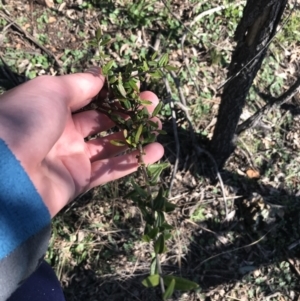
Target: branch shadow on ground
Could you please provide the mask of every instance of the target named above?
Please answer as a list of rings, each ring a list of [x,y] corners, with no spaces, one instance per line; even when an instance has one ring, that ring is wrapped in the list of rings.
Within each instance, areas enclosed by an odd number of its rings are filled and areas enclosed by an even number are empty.
[[[197,200],[192,198],[193,193],[216,187],[216,182],[212,185],[207,172],[198,158],[194,157],[192,149],[189,145],[187,132],[179,129],[182,152],[178,172],[187,174],[187,170],[199,180],[195,187],[187,186],[177,187],[179,195],[188,192],[189,198],[180,197],[175,201],[180,209],[173,221],[177,224],[177,230],[181,239],[169,244],[169,254],[163,261],[162,267],[166,274],[180,275],[197,282],[201,286],[198,291],[186,294],[177,292],[172,300],[214,300],[221,290],[226,296],[239,298],[243,295],[255,301],[277,292],[291,300],[296,300],[300,295],[298,262],[300,249],[300,197],[284,189],[279,189],[260,183],[256,180],[247,178],[234,172],[222,171],[223,182],[234,191],[238,198],[228,204],[230,212],[235,212],[230,221],[224,221],[224,204],[218,192],[210,193],[211,202],[206,202],[205,197]],[[144,252],[146,258],[142,259],[137,256],[137,250],[133,247],[134,242],[138,242],[142,227],[138,217],[134,220],[115,221],[116,228],[123,231],[114,243],[93,256],[94,260],[83,261],[68,271],[69,281],[63,282],[67,300],[161,300],[159,289],[147,289],[141,285],[141,281],[148,275],[150,260],[150,251],[146,248]],[[174,164],[174,140],[167,124],[166,126],[169,136],[162,139],[166,150],[165,158]],[[181,214],[188,211],[191,204],[196,209],[203,208],[203,213],[199,220],[191,219],[190,214]],[[91,194],[76,204],[80,211],[95,197]],[[128,242],[132,242],[132,248],[123,248]],[[107,241],[112,240],[108,236],[102,238]],[[201,160],[208,161],[204,156]],[[133,228],[139,229],[134,233]],[[190,170],[188,166],[194,166]]]

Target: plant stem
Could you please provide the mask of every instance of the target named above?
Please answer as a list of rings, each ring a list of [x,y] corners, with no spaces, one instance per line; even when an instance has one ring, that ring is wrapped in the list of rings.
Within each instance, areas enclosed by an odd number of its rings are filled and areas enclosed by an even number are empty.
[[[141,144],[138,144],[139,157],[139,161],[140,167],[142,171],[148,195],[151,196],[151,193],[149,182],[149,178],[147,172],[146,167],[143,156],[145,154]],[[165,291],[164,281],[162,277],[162,270],[159,258],[159,256],[156,252],[155,254],[156,260],[156,264],[159,276],[160,282],[161,292],[164,293]],[[152,197],[150,198],[151,206],[152,208],[153,206],[153,199]],[[153,216],[155,214],[154,210],[153,212]]]

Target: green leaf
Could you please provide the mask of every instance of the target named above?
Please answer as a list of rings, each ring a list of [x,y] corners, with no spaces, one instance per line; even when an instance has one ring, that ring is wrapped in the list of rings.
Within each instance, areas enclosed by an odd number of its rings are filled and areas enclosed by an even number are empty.
[[[140,102],[139,100],[140,104],[145,105],[152,105],[152,102],[148,100],[140,100]]]
[[[172,238],[172,236],[169,232],[165,231],[164,234],[165,241],[166,241],[171,238]]]
[[[111,38],[106,38],[102,39],[102,41],[100,42],[100,46],[104,46],[108,44],[111,40]]]
[[[161,227],[165,221],[164,213],[160,211],[156,211],[157,216],[156,221],[155,219],[156,225],[154,226],[158,227]]]
[[[157,235],[159,231],[159,228],[156,227],[154,228],[151,230],[150,230],[148,234],[147,234],[150,239],[152,239],[156,238]]]
[[[133,64],[132,63],[128,63],[125,68],[125,75],[126,77],[131,76],[131,75],[133,68]]]
[[[198,288],[199,286],[198,284],[194,282],[183,278],[170,275],[166,275],[168,276],[163,276],[164,283],[168,286],[171,282],[173,280],[175,280],[175,289],[178,290],[182,291],[186,291]]]
[[[155,117],[160,111],[163,105],[162,101],[161,103],[160,101],[157,106],[155,108],[152,114],[152,117]]]
[[[111,76],[113,77],[110,77],[108,81],[109,81],[110,84],[112,84],[116,82],[117,81],[117,77],[115,76]]]
[[[134,91],[138,92],[139,90],[139,88],[138,87],[135,79],[132,79],[127,82],[127,83]]]
[[[120,99],[120,101],[123,107],[128,110],[131,109],[131,102],[127,99]]]
[[[149,67],[146,61],[143,61],[143,71],[145,72],[149,70]]]
[[[176,71],[179,69],[176,67],[171,65],[168,65],[164,66],[165,69],[169,71]]]
[[[107,75],[109,70],[111,69],[114,63],[114,60],[112,60],[110,61],[102,67],[102,69],[103,75]]]
[[[158,122],[155,122],[151,120],[149,120],[147,121],[149,125],[153,127],[155,129],[157,129],[159,125],[158,126]]]
[[[153,201],[153,209],[156,210],[162,210],[164,207],[166,199],[163,196],[163,190],[161,186],[157,195]]]
[[[127,94],[125,90],[121,79],[121,75],[119,75],[117,88],[120,94],[125,98],[126,98]]]
[[[154,52],[151,58],[151,60],[155,60],[156,56],[157,58],[158,52]]]
[[[161,135],[165,135],[168,133],[166,131],[162,130],[157,130],[157,132]]]
[[[156,72],[152,72],[148,74],[154,79],[159,79],[163,77],[163,74],[158,70],[154,71]]]
[[[143,126],[144,125],[140,124],[137,131],[135,135],[135,143],[138,144],[139,140],[143,130]]]
[[[167,230],[171,230],[174,228],[172,226],[165,222],[166,223],[163,223],[160,227],[162,231]]]
[[[149,243],[151,240],[149,236],[147,235],[143,235],[142,237],[142,241],[145,242]]]
[[[124,141],[120,140],[119,140],[113,139],[115,140],[110,140],[110,142],[112,145],[119,146],[123,146],[127,145]]]
[[[102,36],[102,32],[101,28],[98,28],[96,32],[96,38],[98,42],[99,42]]]
[[[164,210],[166,213],[174,211],[176,209],[176,205],[167,201],[165,201],[164,206]]]
[[[133,181],[135,180],[133,180],[131,181],[134,189],[142,198],[147,198],[148,196],[147,192],[143,189],[137,184]]]
[[[155,141],[156,141],[157,136],[153,133],[150,133],[147,138],[146,138],[142,141],[144,145],[145,144],[151,143]]]
[[[150,275],[158,274],[157,273],[157,264],[156,257],[153,257],[151,261],[150,270]]]
[[[172,279],[163,295],[163,300],[165,300],[171,297],[174,291],[175,287],[175,279]]]
[[[164,54],[163,54],[161,58],[160,58],[158,62],[158,66],[161,67],[165,66],[168,62],[169,58],[168,59],[168,54],[166,53]]]
[[[146,287],[148,288],[158,286],[159,284],[159,282],[160,276],[157,274],[153,275],[151,275],[147,277],[147,278],[142,281],[142,284]]]
[[[127,122],[123,119],[122,118],[122,117],[114,113],[112,113],[111,115],[110,113],[110,118],[118,124],[122,124],[122,125]]]
[[[167,163],[158,163],[156,164],[152,164],[147,166],[147,170],[152,182],[157,182],[158,178],[163,170],[169,166],[169,164]]]
[[[154,244],[154,250],[156,254],[160,254],[164,253],[165,249],[165,239],[163,234],[161,234],[157,239]]]

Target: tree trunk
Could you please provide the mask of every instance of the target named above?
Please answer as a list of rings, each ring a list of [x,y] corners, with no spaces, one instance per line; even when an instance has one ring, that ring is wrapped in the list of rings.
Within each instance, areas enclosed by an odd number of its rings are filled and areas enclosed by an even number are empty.
[[[234,150],[235,146],[235,134],[239,119],[243,109],[248,92],[257,73],[260,68],[271,40],[275,34],[277,26],[280,21],[288,0],[248,0],[243,12],[243,16],[235,32],[235,38],[237,45],[233,54],[230,65],[226,84],[225,84],[219,109],[217,121],[212,139],[210,145],[210,150],[214,157],[217,163],[219,168],[222,168],[226,161]]]

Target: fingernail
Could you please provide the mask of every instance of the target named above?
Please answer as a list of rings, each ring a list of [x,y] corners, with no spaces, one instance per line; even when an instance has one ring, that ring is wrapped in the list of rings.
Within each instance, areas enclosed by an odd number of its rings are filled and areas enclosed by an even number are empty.
[[[101,68],[96,66],[93,66],[89,68],[84,72],[86,73],[90,73],[94,75],[95,76],[99,76],[101,73]]]

